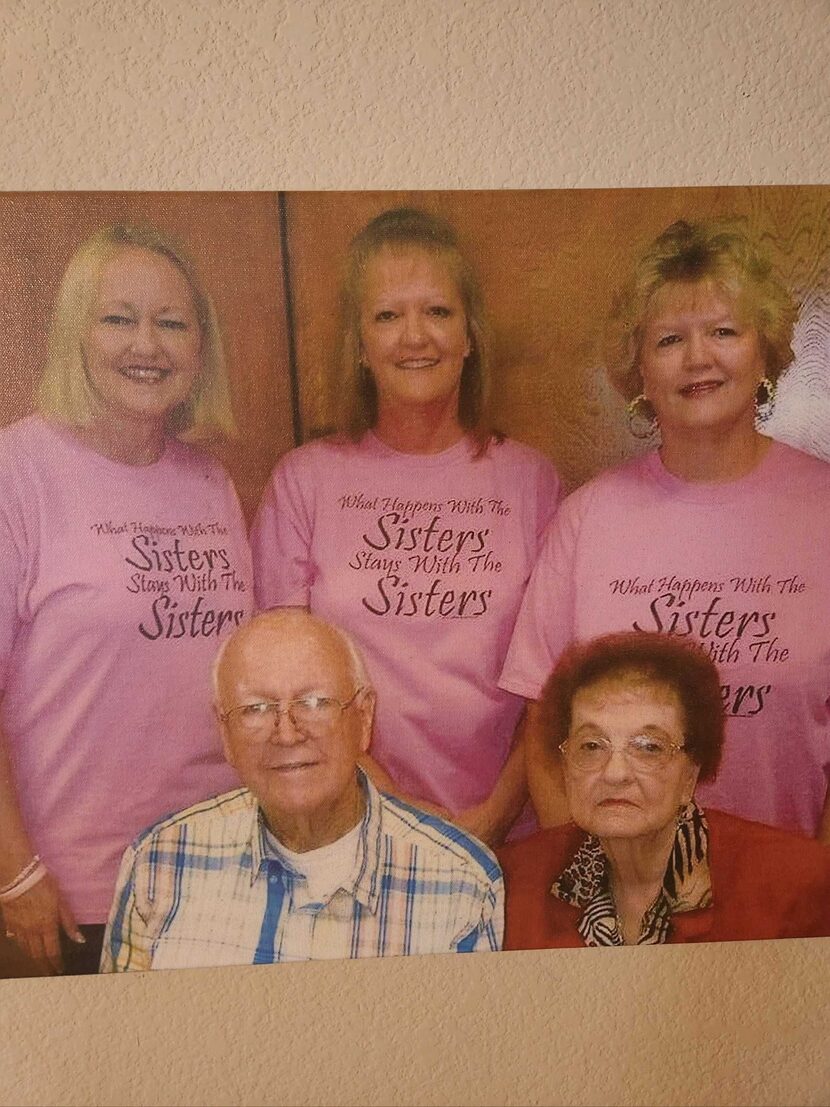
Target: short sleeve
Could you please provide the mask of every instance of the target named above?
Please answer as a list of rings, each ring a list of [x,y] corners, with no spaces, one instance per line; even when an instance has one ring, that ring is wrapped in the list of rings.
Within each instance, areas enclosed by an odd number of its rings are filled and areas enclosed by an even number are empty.
[[[136,871],[140,854],[131,846],[123,856],[117,880],[114,898],[104,935],[99,973],[147,970],[151,968],[151,938],[137,905],[136,886]]]
[[[313,575],[312,557],[313,523],[309,501],[314,492],[304,464],[297,459],[297,451],[293,451],[278,463],[265,491],[251,530],[251,545],[253,560],[256,604],[259,610],[277,606],[307,606]]]
[[[514,630],[499,683],[501,688],[528,699],[537,699],[559,655],[571,641],[574,633],[574,568],[576,552],[576,532],[569,500],[557,512],[547,529],[539,556],[526,590]]]
[[[17,482],[5,454],[0,454],[0,693],[5,689],[9,663],[25,606],[29,579],[35,567],[30,549],[31,536],[27,531]]]
[[[544,458],[540,466],[537,484],[537,550],[541,550],[547,530],[551,523],[561,502],[562,496],[562,488],[560,479],[556,470],[550,461]]]
[[[474,927],[457,945],[456,950],[458,953],[499,951],[503,948],[505,905],[504,881],[500,868],[497,875],[489,880],[484,893],[481,914]]]

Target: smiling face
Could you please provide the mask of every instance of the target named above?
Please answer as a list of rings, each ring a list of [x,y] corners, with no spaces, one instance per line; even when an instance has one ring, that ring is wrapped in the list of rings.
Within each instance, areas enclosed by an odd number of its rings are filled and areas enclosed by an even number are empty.
[[[649,736],[682,746],[684,742],[684,715],[679,697],[672,688],[630,673],[602,679],[579,690],[573,698],[569,739],[608,741],[614,748],[611,757],[603,768],[586,772],[574,769],[564,758],[564,778],[573,821],[584,830],[603,839],[632,838],[657,835],[672,823],[680,807],[691,799],[699,769],[684,752],[676,752],[664,767],[650,773],[635,769],[622,749],[633,738]]]
[[[384,247],[366,265],[360,315],[361,356],[371,373],[378,391],[379,417],[417,407],[451,408],[456,414],[463,363],[470,350],[467,322],[457,282],[446,260],[421,249]]]
[[[754,401],[759,382],[766,373],[759,332],[738,310],[736,304],[709,282],[687,283],[669,283],[660,292],[645,324],[639,362],[644,392],[655,409],[664,441],[673,434],[710,430],[728,432],[737,427],[753,428],[755,414]]]
[[[119,250],[103,267],[97,296],[93,304],[90,324],[81,344],[89,385],[96,398],[102,419],[162,424],[169,413],[188,398],[201,370],[201,334],[190,286],[179,268],[164,256],[141,248],[127,247]]]
[[[255,739],[237,729],[230,720],[221,724],[227,760],[235,767],[243,783],[255,794],[272,830],[290,848],[312,848],[335,840],[354,826],[361,804],[361,792],[356,773],[357,758],[368,749],[371,729],[372,693],[361,691],[351,705],[339,712],[331,726],[309,732],[297,727],[284,709],[270,732]],[[346,702],[353,696],[357,686],[343,642],[329,628],[301,612],[284,611],[262,616],[238,632],[225,651],[218,679],[218,710],[221,714],[244,704],[279,701],[284,707],[286,702],[314,694]]]

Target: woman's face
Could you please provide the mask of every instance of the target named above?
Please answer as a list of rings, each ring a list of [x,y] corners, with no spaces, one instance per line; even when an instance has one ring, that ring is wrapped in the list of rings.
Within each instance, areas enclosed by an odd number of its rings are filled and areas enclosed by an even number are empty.
[[[602,679],[579,690],[573,698],[569,740],[608,742],[613,749],[605,767],[587,771],[578,770],[564,757],[564,777],[572,818],[577,825],[600,838],[635,838],[656,834],[673,822],[679,809],[691,799],[699,769],[684,752],[677,752],[658,770],[644,770],[634,764],[624,749],[632,739],[645,736],[682,746],[684,742],[684,715],[678,695],[671,687],[630,674]]]
[[[187,399],[201,370],[201,335],[190,285],[176,265],[163,256],[141,248],[126,247],[118,251],[103,267],[97,296],[93,304],[90,325],[81,343],[88,380],[99,402],[104,417],[162,423],[170,411]]]
[[[418,248],[384,248],[369,261],[366,269],[360,315],[361,356],[370,369],[378,391],[379,409],[388,412],[413,406],[421,407],[452,402],[456,411],[463,363],[471,348],[463,304],[454,276],[445,260]]]
[[[644,393],[655,409],[664,441],[667,435],[721,429],[725,432],[743,423],[751,428],[754,423],[756,390],[766,371],[759,332],[743,318],[732,301],[709,282],[688,283],[679,282],[666,285],[657,295],[657,301],[645,324],[640,356],[640,366]]]

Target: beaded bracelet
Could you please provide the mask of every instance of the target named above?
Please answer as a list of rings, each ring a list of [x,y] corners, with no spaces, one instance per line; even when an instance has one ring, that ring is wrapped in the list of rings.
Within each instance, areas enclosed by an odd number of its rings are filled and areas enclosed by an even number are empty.
[[[0,901],[7,896],[8,893],[16,889],[20,884],[28,879],[36,870],[41,862],[40,856],[36,854],[18,874],[7,884],[0,888]]]

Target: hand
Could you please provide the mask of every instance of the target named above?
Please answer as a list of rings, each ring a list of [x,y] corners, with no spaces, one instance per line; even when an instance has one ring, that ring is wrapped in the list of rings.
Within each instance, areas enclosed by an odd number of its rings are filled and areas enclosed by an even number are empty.
[[[63,968],[59,937],[61,927],[73,941],[83,943],[84,939],[69,908],[63,900],[53,877],[49,873],[21,896],[2,905],[6,934],[34,961],[44,975],[60,974]]]

